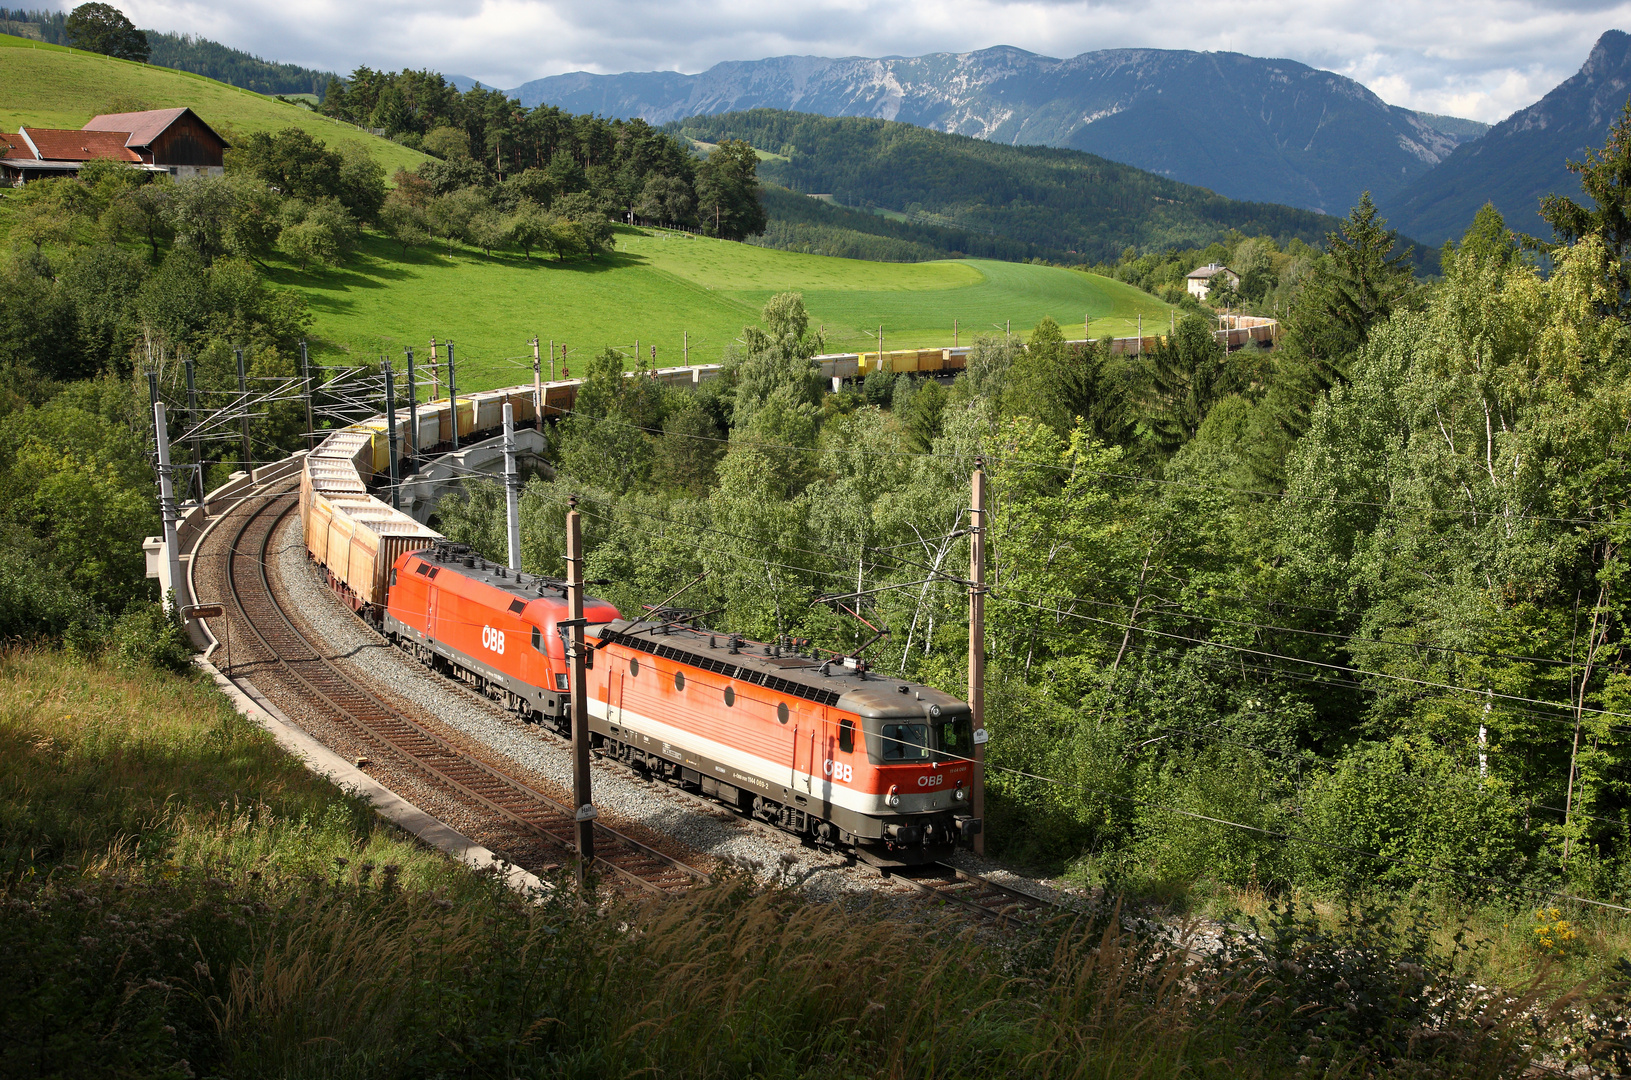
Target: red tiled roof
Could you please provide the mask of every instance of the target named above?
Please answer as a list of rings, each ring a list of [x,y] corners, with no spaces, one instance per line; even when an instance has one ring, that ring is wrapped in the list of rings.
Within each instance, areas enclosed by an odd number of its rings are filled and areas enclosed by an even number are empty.
[[[35,160],[34,154],[20,134],[0,132],[0,160],[9,158]]]
[[[103,159],[131,162],[141,162],[140,156],[126,146],[128,132],[99,130],[25,129],[27,136],[37,149],[41,160],[76,161]]]
[[[100,115],[95,117],[84,126],[85,131],[108,131],[129,132],[126,145],[132,147],[145,147],[150,145],[179,118],[190,110],[184,107],[171,109]]]

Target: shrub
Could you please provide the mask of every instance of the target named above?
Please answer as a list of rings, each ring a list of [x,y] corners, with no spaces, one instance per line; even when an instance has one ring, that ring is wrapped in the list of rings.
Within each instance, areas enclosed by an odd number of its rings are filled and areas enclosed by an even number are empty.
[[[120,667],[133,671],[146,666],[180,673],[189,670],[193,648],[178,620],[156,603],[138,601],[113,623],[108,636],[108,646]]]

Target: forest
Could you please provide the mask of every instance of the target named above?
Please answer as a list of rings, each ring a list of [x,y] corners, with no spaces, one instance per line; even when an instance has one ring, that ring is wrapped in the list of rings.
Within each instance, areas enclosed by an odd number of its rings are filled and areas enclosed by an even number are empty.
[[[706,574],[683,601],[722,628],[768,640],[787,634],[846,650],[872,635],[821,598],[866,591],[868,620],[890,632],[865,654],[874,667],[954,689],[965,684],[968,482],[978,461],[990,475],[989,749],[993,844],[1006,855],[1154,896],[1224,889],[1403,890],[1522,906],[1559,892],[1617,902],[1631,884],[1627,789],[1624,535],[1631,411],[1625,246],[1601,229],[1620,209],[1606,203],[1567,220],[1544,274],[1488,208],[1430,286],[1417,281],[1367,199],[1308,261],[1284,315],[1292,338],[1281,350],[1221,353],[1202,315],[1186,315],[1169,343],[1141,358],[1070,346],[1046,323],[1026,342],[984,338],[952,384],[873,376],[845,394],[822,394],[807,359],[822,347],[795,294],[776,297],[726,360],[731,377],[695,393],[666,393],[603,356],[554,445],[555,476],[529,483],[522,506],[527,569],[559,566],[566,495],[584,499],[590,571],[626,611]],[[494,485],[441,505],[442,529],[494,556],[503,554],[502,497]]]
[[[1145,252],[1202,245],[1231,230],[1317,244],[1334,225],[1333,218],[1280,205],[1240,202],[1083,152],[1036,146],[1007,146],[891,121],[852,117],[833,118],[774,110],[758,109],[676,122],[665,130],[710,143],[737,138],[778,156],[761,163],[764,180],[803,193],[829,195],[842,207],[895,212],[911,222],[1028,246],[1025,256],[1076,265],[1114,261],[1128,245]]]
[[[723,358],[729,374],[691,394],[624,377],[615,353],[595,363],[577,411],[554,431],[550,477],[533,479],[524,500],[527,569],[558,571],[566,494],[584,498],[592,575],[616,581],[609,598],[631,611],[707,572],[684,601],[729,631],[854,648],[858,624],[819,601],[839,591],[872,592],[867,618],[891,632],[866,654],[875,667],[955,689],[964,684],[967,483],[978,459],[991,483],[989,651],[993,851],[1149,895],[1424,886],[1454,897],[1520,903],[1558,892],[1616,902],[1628,889],[1623,550],[1628,416],[1627,250],[1613,228],[1623,195],[1588,174],[1596,205],[1551,204],[1559,238],[1541,254],[1523,251],[1491,209],[1444,258],[1442,279],[1422,282],[1368,199],[1316,246],[1234,234],[1214,249],[1123,254],[1116,276],[1161,291],[1190,260],[1223,257],[1242,267],[1241,302],[1277,304],[1289,334],[1278,350],[1218,351],[1205,309],[1188,312],[1162,346],[1135,358],[1072,346],[1047,322],[1027,340],[984,338],[953,383],[874,377],[841,393],[823,393],[809,359],[823,347],[797,296],[778,296]],[[155,608],[134,539],[155,531],[144,373],[192,358],[206,403],[231,398],[238,348],[253,378],[293,376],[310,314],[295,294],[269,286],[259,263],[269,255],[340,262],[360,229],[393,230],[403,242],[471,243],[530,214],[552,229],[606,229],[620,199],[684,177],[689,161],[662,132],[582,118],[534,129],[556,140],[546,160],[519,142],[475,143],[467,121],[436,125],[445,155],[391,186],[364,153],[331,149],[294,130],[242,139],[223,178],[178,184],[107,165],[10,193],[0,204],[10,240],[0,283],[3,437],[0,441],[0,615],[5,635],[182,664],[186,654]],[[494,554],[503,547],[497,488],[442,504],[443,530]],[[272,459],[302,444],[297,409],[283,402],[255,422],[255,457]],[[238,464],[231,446],[192,460],[212,485]],[[1596,169],[1609,178],[1629,151],[1616,140]]]
[[[692,227],[708,235],[739,239],[762,232],[766,222],[756,174],[757,158],[744,142],[726,140],[699,163],[688,144],[639,120],[626,121],[571,115],[549,105],[527,110],[502,93],[475,87],[462,93],[439,74],[427,71],[377,72],[361,66],[345,81],[330,82],[321,109],[328,115],[370,128],[439,159],[420,171],[438,196],[459,190],[494,193],[500,203],[510,201],[501,193],[521,185],[544,210],[558,196],[575,197],[615,219]]]
[[[265,95],[311,94],[321,96],[333,75],[293,65],[269,61],[196,35],[142,30],[148,50],[145,62],[197,74]],[[85,47],[70,38],[67,12],[0,8],[0,32],[55,44]]]

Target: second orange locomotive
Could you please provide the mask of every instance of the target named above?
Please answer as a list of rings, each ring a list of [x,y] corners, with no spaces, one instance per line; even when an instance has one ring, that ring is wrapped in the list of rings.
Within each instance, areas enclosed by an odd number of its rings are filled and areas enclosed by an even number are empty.
[[[969,705],[931,687],[872,674],[863,663],[666,622],[625,620],[603,600],[585,602],[591,660],[586,687],[593,750],[826,846],[849,848],[880,866],[931,862],[980,832],[981,822],[972,816],[972,735]],[[571,688],[559,624],[568,617],[564,583],[512,571],[477,558],[465,547],[444,542],[400,556],[392,568],[383,628],[388,637],[426,662],[445,668],[525,717],[565,732]]]

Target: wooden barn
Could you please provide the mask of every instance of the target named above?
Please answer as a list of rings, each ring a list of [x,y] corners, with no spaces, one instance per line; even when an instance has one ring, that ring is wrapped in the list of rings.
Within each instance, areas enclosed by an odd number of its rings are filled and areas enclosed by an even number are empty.
[[[76,175],[83,162],[91,160],[117,160],[147,171],[168,173],[178,179],[223,174],[226,141],[189,108],[182,108],[99,115],[79,130],[20,127],[18,134],[0,133],[0,179],[15,184],[47,177]]]
[[[227,142],[188,107],[96,116],[83,127],[85,132],[122,132],[127,134],[124,146],[138,154],[144,163],[162,167],[173,176],[220,175],[224,170],[224,151],[229,148]]]

